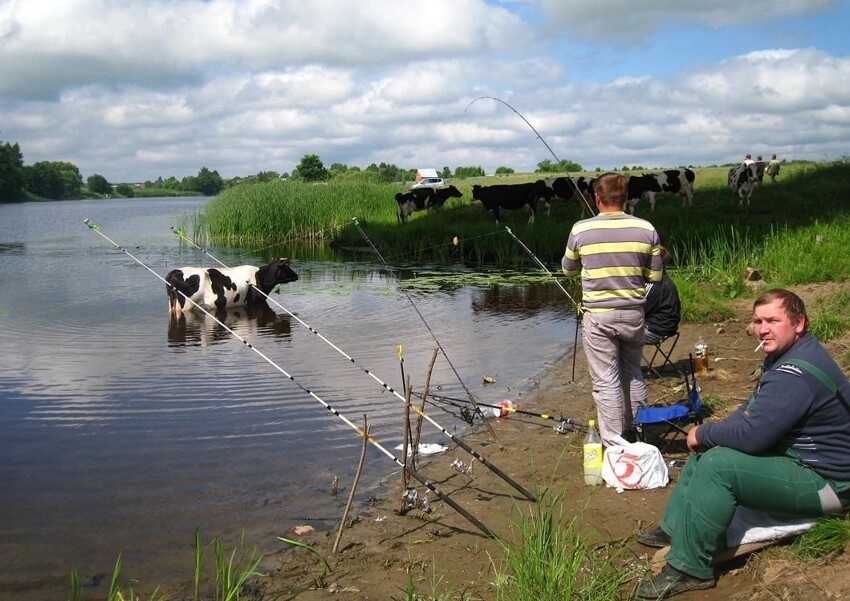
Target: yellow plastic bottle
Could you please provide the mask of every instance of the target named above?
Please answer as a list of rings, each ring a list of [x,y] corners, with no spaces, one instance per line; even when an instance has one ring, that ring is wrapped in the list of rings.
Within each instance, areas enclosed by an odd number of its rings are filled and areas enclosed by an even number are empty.
[[[589,420],[587,433],[583,445],[583,460],[585,484],[590,485],[596,485],[600,484],[602,480],[601,473],[603,456],[603,452],[601,438],[596,428],[596,420]]]

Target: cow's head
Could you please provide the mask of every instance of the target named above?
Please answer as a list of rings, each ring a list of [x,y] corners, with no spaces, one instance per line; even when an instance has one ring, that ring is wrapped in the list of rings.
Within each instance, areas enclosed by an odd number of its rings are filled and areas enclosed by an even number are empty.
[[[477,200],[481,200],[481,192],[482,188],[480,185],[476,184],[472,186],[472,197]]]
[[[256,274],[257,285],[261,290],[267,294],[273,290],[276,285],[297,281],[299,276],[289,267],[289,258],[274,258],[266,265],[260,267]]]

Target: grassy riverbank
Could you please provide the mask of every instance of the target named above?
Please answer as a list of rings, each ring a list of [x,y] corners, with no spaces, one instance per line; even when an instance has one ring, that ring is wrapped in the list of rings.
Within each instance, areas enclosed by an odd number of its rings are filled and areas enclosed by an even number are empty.
[[[504,211],[501,226],[471,196],[471,186],[534,179],[534,174],[454,181],[464,198],[452,199],[439,212],[414,214],[406,224],[397,224],[395,194],[401,189],[394,185],[339,183],[316,185],[288,182],[248,185],[227,190],[190,219],[188,229],[197,240],[261,249],[294,257],[312,257],[333,247],[342,251],[369,248],[351,220],[354,216],[388,262],[394,265],[428,263],[485,265],[539,271],[537,264],[504,229],[507,225],[553,272],[557,272],[569,229],[582,216],[576,203],[554,202],[549,217],[542,211],[532,226],[523,211]],[[744,271],[754,267],[771,286],[847,280],[850,275],[850,262],[843,259],[850,242],[850,163],[818,164],[801,162],[784,165],[778,183],[756,186],[750,206],[741,207],[726,188],[726,167],[696,169],[694,206],[682,208],[680,198],[660,198],[653,213],[645,201],[637,205],[637,214],[652,221],[675,260],[671,273],[681,292],[686,320],[696,322],[716,321],[729,315],[724,301],[747,293]]]

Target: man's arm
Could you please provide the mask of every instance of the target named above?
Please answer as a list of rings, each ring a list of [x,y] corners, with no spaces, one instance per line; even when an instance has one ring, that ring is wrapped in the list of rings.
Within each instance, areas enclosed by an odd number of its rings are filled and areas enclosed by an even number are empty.
[[[581,268],[581,263],[578,245],[575,235],[571,232],[568,241],[564,256],[562,259],[562,269],[565,275],[570,276],[575,276],[580,274]]]
[[[771,371],[764,375],[759,385],[757,397],[741,411],[736,412],[720,422],[704,423],[694,435],[699,445],[704,448],[722,446],[735,449],[748,454],[761,454],[773,448],[804,416],[811,406],[814,396],[813,392],[801,376],[778,371]]]

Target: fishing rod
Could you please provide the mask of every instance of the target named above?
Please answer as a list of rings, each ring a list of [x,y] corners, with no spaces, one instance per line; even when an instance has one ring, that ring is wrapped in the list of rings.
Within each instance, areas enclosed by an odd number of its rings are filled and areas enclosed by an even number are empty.
[[[572,418],[564,417],[557,418],[550,414],[546,413],[540,413],[523,410],[511,405],[505,404],[488,404],[479,401],[478,406],[499,409],[508,413],[514,413],[539,418],[545,420],[551,420],[574,426],[586,428],[586,424]],[[469,403],[464,399],[462,399],[430,393],[426,396],[433,400],[429,402],[443,402],[457,406],[461,403]]]
[[[573,349],[572,372],[572,381],[575,381],[576,355],[578,340],[578,324],[581,320],[582,312],[581,304],[574,299],[555,276],[549,271],[543,263],[531,250],[525,243],[516,236],[508,226],[504,226],[506,230],[516,241],[536,262],[554,281],[557,285],[564,293],[576,308],[577,314],[575,333],[575,337]]]
[[[463,381],[458,372],[431,328],[407,291],[401,284],[399,288],[404,294],[432,337],[432,338],[446,360],[449,366],[467,395],[476,412],[482,414],[473,395]],[[384,258],[361,227],[356,217],[351,219],[361,235],[386,268],[391,269]],[[484,419],[484,423],[489,433],[499,446],[501,451],[505,449],[499,440],[489,422]],[[534,500],[532,494],[525,491],[524,493],[530,500]]]
[[[513,106],[500,98],[492,96],[481,96],[471,101],[467,106],[464,112],[466,112],[473,104],[479,100],[486,99],[494,100],[504,105],[510,109],[523,120],[552,155],[558,164],[568,176],[568,180],[573,188],[578,198],[580,198],[584,206],[583,208],[587,208],[590,214],[593,215],[594,211],[588,198],[580,191],[575,183],[571,178],[569,172],[550,146],[543,137],[531,123]]]
[[[530,501],[537,501],[535,496],[492,463],[461,439],[453,434],[414,404],[411,404],[411,408],[451,440],[458,446],[473,457]],[[374,373],[362,365],[340,348],[280,303],[252,284],[248,282],[254,290],[260,294],[267,300],[279,308],[336,351],[351,363],[360,369],[403,403],[407,403],[406,398],[394,388],[382,380]],[[182,230],[171,227],[176,235],[202,252],[211,259],[226,269],[227,265],[188,238]]]
[[[201,306],[168,282],[145,263],[104,234],[98,225],[93,223],[88,219],[84,219],[83,223],[87,225],[90,230],[98,234],[164,283],[173,291],[182,295],[194,308],[198,309],[259,356],[270,365],[310,396],[317,401],[328,411],[337,417],[400,467],[404,469],[413,477],[489,537],[498,538],[496,534],[469,512],[437,488],[431,482],[409,467],[365,431],[354,423],[311,390],[302,384],[275,362],[262,352],[254,345],[242,337]]]

